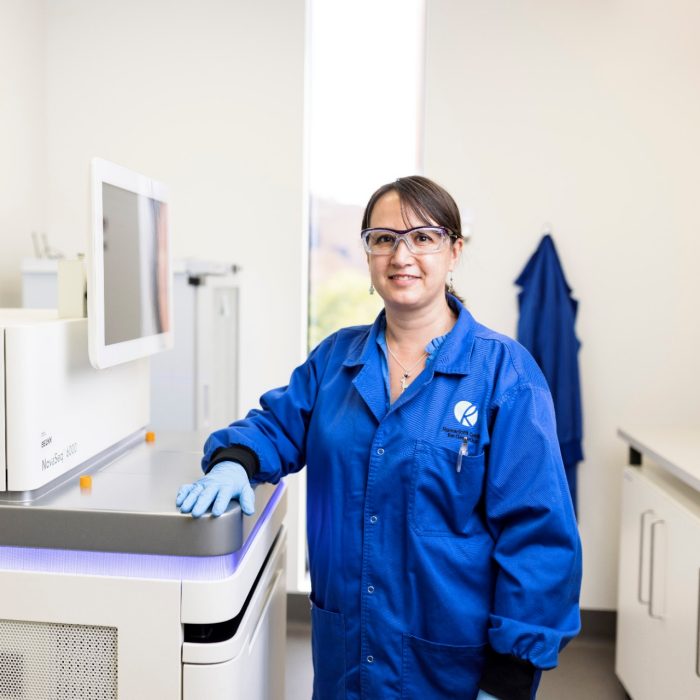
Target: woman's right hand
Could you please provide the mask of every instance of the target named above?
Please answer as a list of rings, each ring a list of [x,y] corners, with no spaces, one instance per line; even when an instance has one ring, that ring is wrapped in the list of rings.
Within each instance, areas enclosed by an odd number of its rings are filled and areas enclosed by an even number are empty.
[[[213,503],[212,515],[216,517],[224,513],[231,499],[238,499],[244,514],[253,515],[255,508],[254,492],[250,484],[246,470],[238,462],[226,461],[217,464],[203,477],[194,483],[184,485],[179,489],[176,500],[176,506],[180,508],[182,513],[191,513],[193,517],[198,518],[202,516]]]

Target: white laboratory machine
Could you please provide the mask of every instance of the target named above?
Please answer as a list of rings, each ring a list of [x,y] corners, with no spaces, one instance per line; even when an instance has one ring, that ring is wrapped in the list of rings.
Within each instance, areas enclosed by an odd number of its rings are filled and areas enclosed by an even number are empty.
[[[150,425],[156,430],[199,431],[225,425],[238,415],[237,392],[239,293],[238,289],[239,269],[236,265],[189,258],[173,261],[173,323],[174,345],[171,350],[150,357],[151,409]],[[21,263],[22,307],[30,309],[52,309],[58,307],[58,260],[45,258],[27,258]]]
[[[283,484],[256,486],[256,515],[244,516],[235,501],[220,518],[183,516],[173,504],[179,485],[198,479],[203,434],[176,431],[149,439],[149,355],[171,343],[172,313],[168,268],[166,195],[157,183],[101,161],[93,166],[94,237],[103,259],[93,251],[88,262],[88,318],[61,318],[57,312],[27,309],[0,311],[0,658],[0,700],[61,700],[167,698],[183,700],[283,699],[286,622],[285,563],[286,552],[286,492]],[[131,260],[128,277],[118,270],[118,261]],[[126,279],[139,293],[122,294]]]

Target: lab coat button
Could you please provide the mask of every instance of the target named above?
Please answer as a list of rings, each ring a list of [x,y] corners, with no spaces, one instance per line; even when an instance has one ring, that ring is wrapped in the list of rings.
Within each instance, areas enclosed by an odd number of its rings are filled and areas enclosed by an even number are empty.
[[[374,524],[377,522],[378,518],[376,515],[372,515],[370,518],[370,523]]]
[[[384,449],[380,447],[380,448],[377,449],[377,455],[382,456],[384,453]]]
[[[370,585],[367,589],[368,593],[371,594],[375,591],[374,586]]]
[[[368,663],[371,664],[374,662],[374,658],[372,655],[368,655],[366,660],[367,660]]]

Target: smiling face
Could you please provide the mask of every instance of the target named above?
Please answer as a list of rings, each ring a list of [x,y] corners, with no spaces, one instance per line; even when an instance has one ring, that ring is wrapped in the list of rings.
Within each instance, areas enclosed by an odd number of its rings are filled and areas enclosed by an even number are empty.
[[[445,303],[445,283],[449,272],[453,270],[461,252],[462,240],[451,241],[436,253],[419,255],[411,253],[404,242],[400,242],[394,252],[388,255],[367,255],[372,284],[384,301],[387,308],[396,309],[417,310],[437,304]],[[394,190],[390,190],[377,200],[372,210],[369,225],[374,228],[384,227],[399,230],[403,230],[424,225],[441,225],[441,222],[424,220],[408,209],[402,210],[399,194]]]

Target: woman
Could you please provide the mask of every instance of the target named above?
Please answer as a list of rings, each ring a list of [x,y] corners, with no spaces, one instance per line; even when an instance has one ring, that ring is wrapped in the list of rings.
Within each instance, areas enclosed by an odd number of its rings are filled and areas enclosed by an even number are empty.
[[[362,223],[372,288],[381,296],[386,306],[373,325],[342,329],[321,343],[292,375],[289,385],[261,396],[262,409],[211,435],[205,446],[203,480],[181,488],[176,504],[198,517],[214,502],[213,515],[223,512],[231,498],[239,497],[244,512],[252,512],[253,498],[249,482],[273,481],[308,465],[308,537],[312,590],[312,642],[315,698],[497,698],[516,700],[534,697],[541,669],[555,667],[558,651],[579,629],[580,544],[562,467],[551,400],[546,382],[530,355],[517,343],[478,324],[446,286],[463,248],[459,210],[449,194],[426,177],[401,178],[379,189],[368,202]]]

